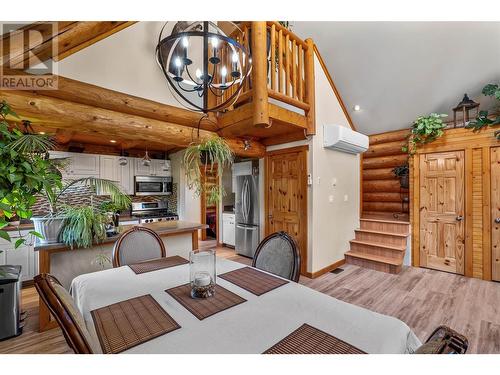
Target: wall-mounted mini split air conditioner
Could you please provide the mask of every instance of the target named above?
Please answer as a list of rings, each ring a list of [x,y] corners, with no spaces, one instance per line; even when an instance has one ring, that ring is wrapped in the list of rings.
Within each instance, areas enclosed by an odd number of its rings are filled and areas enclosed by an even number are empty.
[[[330,124],[325,124],[323,127],[323,147],[353,154],[357,154],[365,152],[368,148],[369,144],[369,138],[365,135],[343,126]]]

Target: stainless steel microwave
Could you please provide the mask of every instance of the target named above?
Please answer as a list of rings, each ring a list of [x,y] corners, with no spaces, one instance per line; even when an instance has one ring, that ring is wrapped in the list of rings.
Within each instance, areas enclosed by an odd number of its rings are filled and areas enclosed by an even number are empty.
[[[150,195],[168,195],[172,194],[172,177],[148,176],[135,176],[135,195],[139,196]]]

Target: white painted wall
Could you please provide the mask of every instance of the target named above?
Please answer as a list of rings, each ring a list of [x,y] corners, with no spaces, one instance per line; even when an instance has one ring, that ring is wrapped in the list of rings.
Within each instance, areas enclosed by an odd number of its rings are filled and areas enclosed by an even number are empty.
[[[152,100],[161,103],[182,107],[173,96],[170,91],[166,79],[156,61],[155,52],[159,34],[164,22],[138,22],[64,59],[58,63],[58,69],[59,75],[103,87],[109,89]]]
[[[313,184],[308,187],[308,272],[316,272],[344,258],[344,254],[349,248],[349,240],[354,239],[354,230],[359,224],[359,185],[360,181],[359,156],[323,148],[323,124],[336,124],[349,127],[348,122],[320,65],[316,59],[315,63],[316,125],[316,134],[312,139],[268,147],[267,151],[309,144],[308,172],[312,175]],[[336,178],[336,187],[331,183]]]

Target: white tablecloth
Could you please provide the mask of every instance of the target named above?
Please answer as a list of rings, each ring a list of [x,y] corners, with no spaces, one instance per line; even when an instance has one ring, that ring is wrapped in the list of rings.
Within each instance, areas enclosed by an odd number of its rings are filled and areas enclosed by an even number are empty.
[[[127,266],[78,276],[72,281],[71,292],[90,330],[95,333],[94,326],[90,311],[102,307],[127,299],[150,293],[177,322],[182,328],[130,349],[125,353],[261,353],[282,339],[303,324],[307,323],[351,344],[368,353],[404,353],[413,352],[421,343],[406,324],[395,318],[379,314],[351,304],[346,303],[296,283],[292,282],[260,296],[256,296],[221,278],[216,279],[218,284],[234,292],[248,301],[200,321],[163,290],[186,283],[189,279],[189,265],[182,265],[166,269],[137,275]],[[217,273],[219,274],[243,267],[245,265],[217,257]]]

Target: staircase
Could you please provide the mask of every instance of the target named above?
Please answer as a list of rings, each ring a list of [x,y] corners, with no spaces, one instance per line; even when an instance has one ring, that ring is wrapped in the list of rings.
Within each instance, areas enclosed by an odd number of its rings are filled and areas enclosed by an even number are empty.
[[[388,273],[396,274],[401,271],[406,250],[410,227],[409,222],[382,218],[360,218],[360,229],[355,229],[355,239],[350,241],[350,250],[345,255],[347,263]]]

